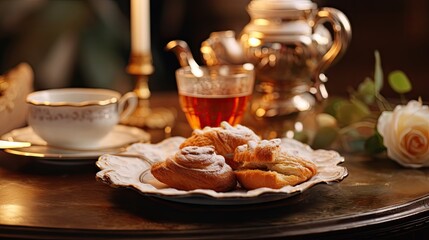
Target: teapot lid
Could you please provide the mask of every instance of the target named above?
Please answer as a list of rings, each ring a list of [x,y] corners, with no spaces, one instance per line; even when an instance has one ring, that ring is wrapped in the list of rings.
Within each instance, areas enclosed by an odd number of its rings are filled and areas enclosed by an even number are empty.
[[[249,4],[248,6],[249,10],[271,11],[274,10],[303,10],[314,9],[317,5],[310,0],[252,0]]]

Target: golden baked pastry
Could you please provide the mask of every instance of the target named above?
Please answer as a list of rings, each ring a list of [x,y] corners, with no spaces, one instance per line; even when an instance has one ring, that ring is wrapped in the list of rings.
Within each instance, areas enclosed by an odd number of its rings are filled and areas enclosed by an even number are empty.
[[[237,147],[233,159],[238,169],[235,172],[238,181],[242,187],[249,190],[264,187],[277,189],[290,185],[296,185],[308,180],[317,173],[316,165],[310,160],[306,160],[298,156],[290,154],[280,146],[282,140],[278,139],[271,140],[263,140],[259,142],[251,141],[244,145]]]
[[[231,190],[235,188],[237,184],[236,178],[234,173],[230,166],[226,164],[223,156],[217,155],[211,146],[200,147],[194,146],[189,146],[183,148],[173,156],[168,157],[165,161],[154,164],[151,169],[151,172],[154,177],[161,182],[166,184],[171,187],[182,190],[207,189],[211,189],[218,192],[222,192]]]
[[[201,130],[198,129],[194,131],[191,137],[187,139],[181,144],[180,148],[188,146],[213,146],[217,154],[224,156],[228,164],[233,165],[233,163],[229,160],[232,160],[235,149],[239,146],[245,144],[249,141],[259,141],[260,139],[252,130],[244,126],[240,125],[232,126],[225,121],[221,123],[220,127],[206,127]]]
[[[280,147],[281,143],[281,139],[271,139],[273,140],[250,141],[245,144],[238,146],[235,150],[234,156],[234,160],[238,165],[239,168],[264,168],[264,163],[271,163],[275,162],[278,157],[279,157],[281,148]]]
[[[7,72],[0,76],[0,136],[14,129],[22,127],[26,125],[26,119],[28,111],[28,104],[26,104],[26,96],[33,91],[34,72],[31,66],[26,63],[21,63],[14,67]]]

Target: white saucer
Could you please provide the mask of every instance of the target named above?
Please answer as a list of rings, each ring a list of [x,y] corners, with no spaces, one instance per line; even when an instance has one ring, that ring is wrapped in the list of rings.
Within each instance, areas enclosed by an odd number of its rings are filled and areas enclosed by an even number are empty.
[[[14,130],[3,135],[0,139],[11,141],[23,141],[32,143],[33,146],[24,148],[14,149],[7,149],[4,151],[11,154],[48,159],[56,159],[58,160],[63,159],[74,160],[93,159],[97,159],[101,154],[112,153],[123,151],[125,147],[133,143],[140,142],[150,142],[150,135],[146,132],[139,128],[122,125],[117,125],[110,133],[97,144],[86,150],[65,149],[48,146],[45,141],[36,135],[31,127],[26,127]]]

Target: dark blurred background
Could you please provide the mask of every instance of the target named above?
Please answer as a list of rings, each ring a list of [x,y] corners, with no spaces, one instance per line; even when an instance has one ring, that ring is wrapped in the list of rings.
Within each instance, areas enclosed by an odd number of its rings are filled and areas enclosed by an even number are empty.
[[[64,87],[103,87],[115,89],[122,92],[131,90],[134,84],[133,79],[125,72],[130,52],[129,13],[130,3],[126,0],[0,0],[0,69],[2,73],[22,61],[28,62],[35,70],[35,89],[42,89]],[[374,51],[379,49],[385,76],[388,72],[398,69],[403,70],[408,75],[414,86],[413,91],[406,97],[413,98],[422,96],[424,100],[429,99],[428,81],[429,77],[429,1],[425,0],[346,0],[315,0],[319,7],[327,6],[336,8],[344,12],[351,22],[353,37],[348,50],[341,60],[327,71],[329,93],[337,95],[345,95],[347,87],[356,87],[365,77],[373,75],[374,63]],[[213,31],[234,30],[238,33],[251,20],[245,9],[249,0],[151,0],[151,44],[155,70],[150,79],[150,90],[155,91],[176,91],[174,72],[179,66],[174,54],[163,49],[170,40],[179,39],[187,41],[197,61],[201,62],[200,45]],[[397,96],[386,85],[382,93],[389,98]]]

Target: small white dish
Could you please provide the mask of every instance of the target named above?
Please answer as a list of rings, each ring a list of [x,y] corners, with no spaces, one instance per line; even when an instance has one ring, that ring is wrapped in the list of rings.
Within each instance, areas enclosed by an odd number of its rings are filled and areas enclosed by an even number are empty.
[[[53,146],[70,149],[86,149],[90,149],[104,139],[120,121],[130,115],[135,109],[138,103],[138,99],[135,93],[129,92],[122,96],[119,92],[107,89],[83,88],[62,88],[60,89],[51,89],[33,92],[28,95],[26,99],[29,107],[27,119],[28,124],[40,138],[46,141],[48,145]]]
[[[96,159],[102,154],[119,152],[124,150],[128,146],[133,143],[140,142],[150,142],[150,135],[142,129],[123,125],[116,125],[111,132],[98,143],[98,144],[91,146],[84,150],[60,148],[48,146],[46,142],[36,135],[31,127],[26,127],[13,130],[10,132],[3,135],[1,139],[9,141],[23,141],[32,143],[31,147],[3,150],[11,154],[55,160],[65,160],[63,159],[72,160]]]
[[[216,192],[212,190],[198,189],[190,191],[185,191],[171,188],[157,181],[150,173],[151,166],[148,162],[162,161],[169,155],[173,154],[179,150],[179,146],[186,139],[182,137],[171,137],[157,144],[147,144],[139,143],[129,146],[126,151],[116,154],[103,154],[95,164],[101,169],[96,175],[97,179],[113,187],[128,187],[137,191],[146,196],[156,197],[172,201],[204,205],[236,205],[260,203],[273,201],[288,198],[302,192],[319,183],[330,183],[340,181],[346,177],[348,173],[346,168],[338,165],[345,160],[340,154],[335,151],[321,150],[313,150],[309,146],[292,139],[282,138],[282,146],[295,154],[299,155],[314,162],[318,169],[318,173],[309,180],[298,185],[294,186],[287,186],[280,189],[261,188],[248,191],[244,190],[236,190],[228,192]]]

